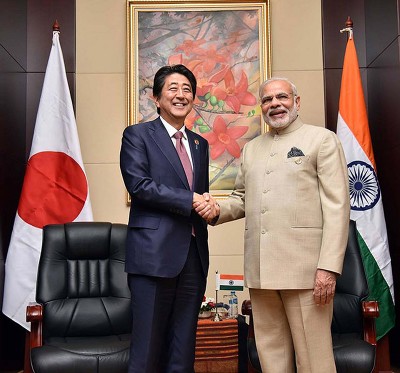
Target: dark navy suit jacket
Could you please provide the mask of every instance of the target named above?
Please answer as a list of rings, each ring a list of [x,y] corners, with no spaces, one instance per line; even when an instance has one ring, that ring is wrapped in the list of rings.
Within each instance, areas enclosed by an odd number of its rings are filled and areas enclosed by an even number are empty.
[[[177,276],[183,268],[187,257],[192,234],[192,224],[195,231],[195,237],[204,273],[207,278],[209,264],[207,223],[192,210],[193,193],[202,194],[209,191],[209,178],[208,174],[209,156],[208,142],[197,134],[186,129],[193,165],[194,176],[193,181],[193,192],[189,188],[185,173],[175,148],[161,120],[158,118],[149,122],[133,125],[126,128],[123,135],[120,157],[121,172],[127,189],[131,197],[131,204],[127,239],[126,268],[127,273],[171,278]]]

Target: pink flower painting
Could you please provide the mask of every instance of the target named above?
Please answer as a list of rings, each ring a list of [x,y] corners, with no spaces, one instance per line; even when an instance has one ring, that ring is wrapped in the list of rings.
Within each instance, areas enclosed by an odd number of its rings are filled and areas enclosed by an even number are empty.
[[[218,10],[201,11],[188,9],[164,11],[138,12],[138,68],[139,118],[143,121],[154,119],[157,115],[151,93],[151,83],[155,73],[161,66],[168,64],[184,64],[193,72],[197,79],[196,96],[193,110],[186,119],[186,127],[202,135],[210,144],[210,190],[228,191],[232,189],[239,165],[241,152],[245,144],[262,132],[262,118],[258,102],[258,87],[264,78],[260,46],[262,39],[257,25],[261,22],[260,9],[256,7],[247,9]]]

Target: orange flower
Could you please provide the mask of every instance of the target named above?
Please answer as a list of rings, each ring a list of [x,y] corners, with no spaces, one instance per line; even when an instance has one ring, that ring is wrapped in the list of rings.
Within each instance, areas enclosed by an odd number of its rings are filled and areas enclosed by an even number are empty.
[[[246,105],[251,106],[255,105],[257,101],[255,97],[252,93],[248,92],[248,82],[247,75],[242,71],[241,77],[237,85],[235,85],[235,80],[232,72],[230,69],[226,69],[226,72],[223,78],[225,85],[225,89],[220,86],[213,88],[211,94],[217,97],[217,99],[225,101],[227,105],[233,109],[235,113],[239,112],[241,105]],[[209,81],[214,81],[220,77],[221,73],[217,74]]]
[[[179,54],[171,55],[168,58],[168,65],[172,65],[183,64],[183,56],[180,52]]]
[[[195,121],[200,117],[194,109],[192,109],[190,113],[189,113],[185,119],[185,126],[190,130],[192,130],[194,126]]]
[[[223,54],[220,53],[217,49],[216,45],[210,45],[206,47],[208,48],[207,49],[197,48],[193,48],[193,53],[195,53],[197,58],[201,58],[203,63],[203,67],[204,71],[208,74],[215,68],[218,63],[225,64],[227,63],[227,57]]]
[[[202,61],[200,60],[193,60],[185,59],[183,55],[181,53],[174,55],[170,55],[168,58],[168,65],[172,65],[181,64],[185,65],[188,69],[194,72],[198,65],[202,63]]]
[[[194,70],[192,70],[196,77],[197,81],[197,92],[196,92],[198,97],[202,97],[206,95],[207,93],[211,91],[212,87],[216,86],[216,83],[210,81],[208,76],[204,70],[203,64],[198,64]]]
[[[197,79],[197,88],[196,95],[200,97],[202,97],[206,95],[211,89],[215,84],[209,82],[207,78],[206,78],[201,77]]]
[[[213,127],[212,131],[201,134],[209,143],[211,147],[211,151],[210,153],[211,159],[215,159],[224,153],[225,149],[235,158],[239,158],[241,151],[240,147],[236,140],[245,134],[248,130],[248,126],[238,126],[229,128],[221,116],[217,116],[214,121]]]
[[[190,56],[195,48],[199,48],[200,46],[206,42],[207,41],[203,38],[204,39],[192,40],[186,40],[181,43],[183,44],[181,44],[175,48],[175,51],[179,52],[183,52],[186,56]]]

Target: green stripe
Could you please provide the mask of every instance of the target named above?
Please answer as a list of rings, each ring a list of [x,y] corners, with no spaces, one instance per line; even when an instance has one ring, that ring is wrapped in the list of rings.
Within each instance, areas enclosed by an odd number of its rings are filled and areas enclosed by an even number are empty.
[[[219,290],[232,290],[243,291],[243,286],[237,286],[231,285],[233,286],[227,285],[220,285],[219,288]]]
[[[369,295],[368,299],[379,301],[379,316],[376,320],[376,325],[377,339],[381,338],[389,332],[395,325],[395,310],[393,301],[388,284],[387,284],[376,261],[362,237],[357,230],[357,236],[368,284],[369,290]]]

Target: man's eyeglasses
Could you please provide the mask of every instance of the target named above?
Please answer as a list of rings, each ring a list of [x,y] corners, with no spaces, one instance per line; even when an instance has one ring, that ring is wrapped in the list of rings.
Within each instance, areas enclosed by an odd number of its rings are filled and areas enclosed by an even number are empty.
[[[281,93],[274,96],[266,96],[261,99],[261,105],[270,105],[274,98],[280,102],[285,102],[289,100],[291,95],[293,94],[289,93],[291,94],[285,93]]]

